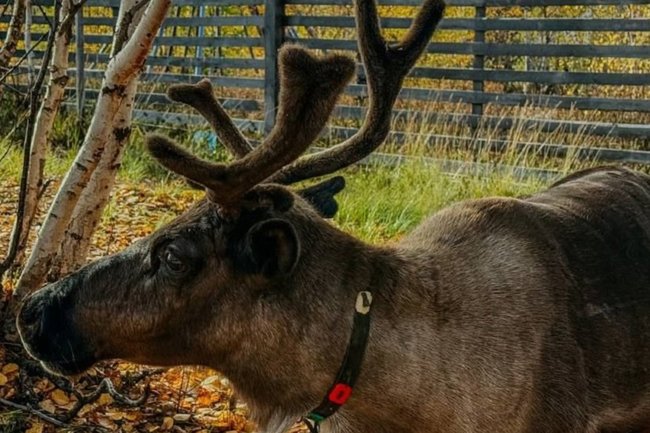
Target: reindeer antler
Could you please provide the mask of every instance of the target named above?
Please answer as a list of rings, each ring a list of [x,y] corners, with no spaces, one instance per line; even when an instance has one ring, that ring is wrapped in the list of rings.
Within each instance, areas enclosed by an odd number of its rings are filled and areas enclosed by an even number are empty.
[[[268,181],[288,184],[331,173],[360,160],[377,148],[389,134],[392,109],[405,77],[425,49],[444,11],[444,0],[426,0],[403,39],[398,44],[390,45],[382,38],[375,0],[355,0],[356,21],[361,57],[366,69],[369,93],[369,106],[364,123],[357,133],[339,145],[313,155],[298,159],[322,130],[338,97],[354,72],[354,62],[345,56],[331,55],[319,59],[298,46],[284,46],[280,52],[280,100],[275,127],[261,145],[254,149],[237,128],[215,98],[210,83],[206,80],[192,86],[173,86],[169,92],[170,99],[193,106],[207,119],[222,142],[239,159],[229,165],[214,163],[197,158],[164,136],[153,136],[148,139],[149,150],[163,166],[207,188],[210,198],[224,207],[236,206],[239,199],[260,182]],[[336,179],[305,190],[305,195],[319,202],[325,200],[326,213],[335,209],[335,204],[329,203],[331,195],[342,188],[342,179]],[[322,198],[321,191],[329,192],[330,196]]]
[[[366,70],[369,96],[369,107],[362,127],[351,137],[338,145],[302,158],[287,166],[268,180],[274,182],[288,184],[331,173],[359,161],[374,151],[385,139],[389,133],[392,109],[405,77],[426,48],[438,23],[442,18],[445,5],[443,0],[425,0],[413,22],[403,39],[397,44],[389,45],[382,36],[375,0],[355,0],[355,12],[360,54]]]
[[[233,206],[246,192],[301,155],[318,135],[326,123],[338,97],[354,73],[354,63],[349,57],[338,55],[329,55],[319,59],[300,47],[288,45],[282,48],[279,55],[280,75],[280,100],[275,127],[261,145],[229,165],[212,163],[196,157],[166,137],[154,136],[148,138],[148,146],[151,153],[163,166],[207,188],[210,199],[226,207]],[[216,102],[208,109],[200,109],[205,116],[214,119],[213,126],[228,117]],[[244,137],[231,133],[236,129],[229,119],[226,123],[226,137]],[[206,85],[196,93],[204,95]],[[190,100],[181,95],[183,102]],[[241,152],[244,146],[238,146]],[[221,123],[216,130],[221,130]]]
[[[253,148],[245,137],[238,129],[214,96],[213,87],[208,79],[203,79],[199,83],[192,85],[174,85],[169,88],[167,93],[169,98],[174,101],[184,103],[196,109],[209,123],[219,139],[230,152],[234,154],[237,158],[241,158],[245,156],[253,150]]]

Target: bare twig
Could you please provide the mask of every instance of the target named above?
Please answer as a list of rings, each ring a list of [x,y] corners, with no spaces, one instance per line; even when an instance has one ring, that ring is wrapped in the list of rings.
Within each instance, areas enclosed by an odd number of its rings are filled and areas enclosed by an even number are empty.
[[[37,201],[38,203],[47,190],[49,186],[50,186],[54,179],[52,179],[50,178],[45,181],[42,186],[38,193],[37,197]]]
[[[16,219],[12,232],[10,244],[8,252],[2,263],[0,263],[0,280],[4,274],[12,265],[18,252],[19,241],[21,237],[26,201],[28,171],[29,169],[31,152],[30,145],[39,105],[39,100],[41,91],[52,53],[55,40],[58,23],[61,4],[60,0],[54,0],[54,20],[48,34],[48,41],[39,73],[30,93],[29,115],[24,140],[24,154],[20,188],[16,213]]]
[[[13,93],[17,95],[22,97],[26,97],[28,95],[19,89],[11,85],[4,83],[5,84],[0,83],[2,86],[0,92],[5,89],[9,90]]]
[[[141,405],[146,402],[150,394],[150,388],[148,384],[146,384],[143,394],[137,399],[132,399],[123,395],[117,391],[109,378],[104,378],[96,389],[89,394],[85,395],[75,391],[74,393],[78,400],[73,407],[63,418],[67,421],[72,420],[85,405],[95,402],[103,393],[107,393],[112,397],[114,401],[121,405],[129,407],[136,407]]]
[[[11,147],[9,146],[7,146],[4,152],[0,158],[0,163],[5,159],[11,149]]]
[[[129,407],[137,407],[143,405],[150,395],[150,388],[148,382],[149,378],[165,371],[165,369],[148,369],[132,375],[128,375],[123,378],[125,388],[129,388],[146,379],[145,387],[142,395],[136,399],[132,399],[117,391],[109,378],[104,378],[91,393],[84,394],[74,388],[74,384],[62,377],[53,375],[44,369],[39,363],[21,358],[15,361],[20,365],[21,369],[31,376],[47,378],[58,388],[75,396],[78,400],[71,409],[57,421],[64,423],[70,422],[84,406],[93,403],[104,393],[109,394],[118,405]],[[21,407],[17,409],[26,410]],[[16,404],[11,401],[10,404]]]
[[[11,0],[6,0],[4,5],[3,6],[2,12],[0,13],[0,17],[4,17],[5,14],[8,8],[10,3],[11,3]]]
[[[18,68],[22,65],[22,64],[27,58],[45,39],[49,37],[49,32],[48,34],[44,34],[39,38],[37,42],[30,47],[11,68],[8,68],[6,72],[0,78],[0,85],[3,85],[4,81]]]
[[[3,398],[0,398],[0,404],[19,410],[27,412],[45,421],[58,427],[68,427],[68,424],[46,414],[29,406],[20,404],[7,400]]]

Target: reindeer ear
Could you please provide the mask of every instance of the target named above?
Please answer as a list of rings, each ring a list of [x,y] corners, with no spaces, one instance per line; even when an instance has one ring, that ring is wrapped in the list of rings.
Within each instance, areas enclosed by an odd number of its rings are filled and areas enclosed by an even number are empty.
[[[325,218],[333,218],[338,210],[338,204],[335,199],[335,195],[344,189],[345,185],[345,179],[341,176],[335,176],[335,177],[328,179],[317,184],[303,189],[297,192],[308,202],[309,202],[320,215]]]
[[[254,271],[270,278],[289,274],[294,268],[298,260],[300,252],[300,244],[294,228],[289,222],[281,219],[269,219],[257,223],[251,227],[246,235],[245,248],[245,253],[253,267]]]

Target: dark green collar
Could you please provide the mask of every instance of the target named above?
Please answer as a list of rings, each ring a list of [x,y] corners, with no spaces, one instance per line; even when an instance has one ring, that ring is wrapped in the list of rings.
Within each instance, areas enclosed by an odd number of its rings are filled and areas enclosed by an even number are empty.
[[[368,291],[362,291],[357,294],[352,331],[343,361],[334,383],[319,406],[314,409],[301,419],[311,433],[319,433],[321,423],[332,415],[347,402],[352,393],[353,388],[360,372],[368,340],[370,327],[370,314],[372,302],[372,294]]]

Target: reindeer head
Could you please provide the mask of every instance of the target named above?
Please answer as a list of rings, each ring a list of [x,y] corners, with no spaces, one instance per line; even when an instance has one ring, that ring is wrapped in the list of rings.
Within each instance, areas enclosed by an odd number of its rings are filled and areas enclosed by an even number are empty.
[[[239,132],[214,97],[209,82],[170,88],[169,98],[194,106],[210,123],[220,139],[239,159],[229,164],[217,164],[197,158],[163,136],[148,137],[148,150],[162,165],[206,189],[206,198],[169,224],[121,252],[96,261],[64,279],[42,289],[26,299],[18,316],[18,329],[26,348],[50,370],[64,374],[77,374],[101,359],[116,358],[158,365],[187,364],[225,366],[245,350],[247,338],[261,332],[270,346],[279,343],[285,336],[301,332],[300,325],[291,320],[319,290],[336,290],[338,267],[355,240],[333,228],[324,218],[337,211],[333,195],[343,187],[341,178],[335,178],[296,193],[284,185],[331,173],[363,158],[382,143],[388,133],[391,110],[403,80],[427,44],[444,9],[441,0],[427,0],[403,41],[390,47],[381,37],[375,3],[371,0],[357,0],[356,9],[360,50],[368,75],[370,103],[366,120],[359,132],[343,143],[308,157],[299,158],[321,132],[339,96],[355,71],[354,61],[343,55],[316,56],[298,46],[284,46],[279,55],[281,86],[276,125],[261,144],[254,149]]]

